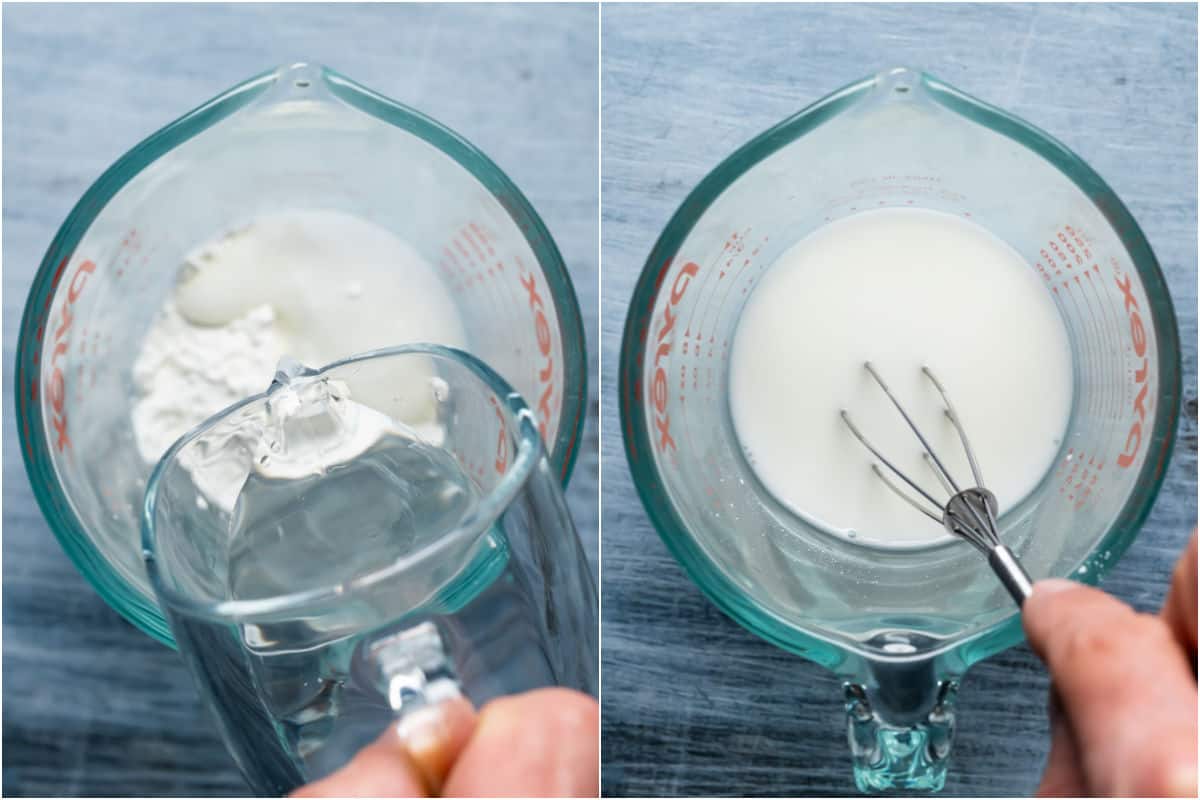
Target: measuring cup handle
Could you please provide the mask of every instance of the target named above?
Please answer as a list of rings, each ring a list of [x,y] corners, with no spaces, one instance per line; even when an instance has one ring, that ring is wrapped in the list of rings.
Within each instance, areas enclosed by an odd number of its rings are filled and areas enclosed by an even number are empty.
[[[894,715],[870,700],[866,687],[856,682],[844,683],[845,710],[847,714],[848,736],[853,759],[854,778],[859,791],[867,793],[895,790],[940,791],[944,786],[956,725],[955,703],[958,680],[943,680],[937,683],[932,706],[916,715]]]
[[[409,627],[394,629],[359,645],[365,669],[370,672],[369,680],[386,699],[389,707],[397,717],[402,717],[419,709],[435,705],[441,702],[463,697],[463,691],[441,633],[436,624],[429,620]]]

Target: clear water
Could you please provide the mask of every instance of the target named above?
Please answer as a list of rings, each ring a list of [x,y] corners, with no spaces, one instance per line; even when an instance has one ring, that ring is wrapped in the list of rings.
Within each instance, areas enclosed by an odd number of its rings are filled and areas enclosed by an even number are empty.
[[[279,476],[270,469],[271,464],[258,465],[243,485],[233,512],[228,560],[228,598],[250,600],[338,584],[383,568],[439,540],[456,526],[476,505],[480,492],[449,451],[429,445],[416,436],[387,432],[355,459],[299,477]]]
[[[166,552],[190,592],[245,605],[224,607],[214,616],[171,610],[173,631],[217,716],[230,749],[256,793],[282,795],[341,766],[408,707],[461,692],[478,707],[497,696],[555,684],[594,691],[594,597],[570,521],[546,462],[487,529],[470,528],[484,493],[452,452],[493,453],[497,431],[458,419],[459,411],[417,407],[413,429],[353,398],[346,382],[312,375],[296,364],[280,371],[267,401],[218,425],[170,470],[159,493],[168,508],[182,509]],[[447,415],[455,422],[453,442],[438,420]],[[298,592],[311,593],[301,601],[277,602]]]
[[[280,794],[336,769],[383,730],[394,715],[387,696],[386,667],[369,645],[383,638],[424,626],[435,631],[446,663],[427,666],[432,675],[455,675],[477,704],[521,685],[535,686],[555,682],[535,628],[521,622],[532,619],[518,566],[510,560],[502,520],[481,535],[425,558],[431,546],[456,527],[479,501],[479,490],[447,451],[392,429],[354,458],[295,477],[293,460],[287,469],[272,470],[270,460],[257,466],[242,488],[232,516],[226,567],[229,599],[250,600],[341,584],[421,553],[421,561],[373,587],[305,610],[304,615],[275,614],[233,626],[196,618],[175,620],[187,654],[204,662],[199,668],[216,700],[229,736],[257,755],[254,773],[271,782],[255,790]]]

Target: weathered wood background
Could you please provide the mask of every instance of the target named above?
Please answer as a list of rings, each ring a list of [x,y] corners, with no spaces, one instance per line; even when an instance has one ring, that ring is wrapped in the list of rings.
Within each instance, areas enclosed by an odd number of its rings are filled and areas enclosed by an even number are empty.
[[[605,6],[602,12],[602,220],[603,494],[602,618],[603,792],[614,795],[824,795],[853,793],[837,683],[828,672],[760,641],[718,612],[686,577],[649,524],[630,482],[618,418],[616,366],[628,299],[650,248],[681,200],[714,165],[753,135],[840,86],[889,66],[922,68],[965,91],[1014,112],[1062,139],[1108,180],[1142,225],[1170,281],[1184,344],[1184,411],[1177,448],[1156,506],[1143,531],[1103,586],[1143,610],[1159,606],[1169,570],[1196,521],[1197,396],[1196,13],[1195,5],[844,5],[788,6]],[[1036,787],[1048,745],[1044,703],[1047,680],[1040,663],[1022,646],[979,665],[968,674],[959,697],[960,727],[947,795],[1025,795]]]
[[[135,143],[192,107],[260,71],[299,60],[323,63],[388,96],[412,105],[455,129],[491,156],[528,196],[551,230],[571,270],[589,338],[591,414],[568,498],[594,567],[597,563],[598,283],[598,10],[593,4],[570,7],[490,6],[399,6],[331,4],[281,6],[5,6],[3,33],[3,356],[4,360],[3,539],[3,794],[8,795],[228,795],[248,792],[218,738],[177,655],[136,630],[111,611],[69,563],[35,505],[22,463],[13,417],[12,370],[21,311],[37,265],[69,209],[102,170]]]

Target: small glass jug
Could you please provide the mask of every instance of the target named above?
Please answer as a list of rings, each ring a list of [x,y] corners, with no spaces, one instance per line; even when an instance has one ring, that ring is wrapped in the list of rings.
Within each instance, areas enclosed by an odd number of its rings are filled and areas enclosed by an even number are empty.
[[[269,391],[228,408],[177,442],[151,474],[143,509],[142,538],[147,572],[181,651],[240,769],[256,793],[281,795],[337,769],[397,718],[429,704],[464,696],[477,707],[500,695],[557,685],[597,693],[597,591],[530,408],[495,372],[469,354],[434,345],[412,345],[355,356],[318,371],[283,363]]]

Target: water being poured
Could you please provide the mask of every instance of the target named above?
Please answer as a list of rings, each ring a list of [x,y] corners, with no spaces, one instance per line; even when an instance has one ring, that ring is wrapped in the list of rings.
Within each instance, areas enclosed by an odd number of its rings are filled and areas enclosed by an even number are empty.
[[[383,430],[377,439],[351,460],[321,466],[306,476],[278,476],[269,469],[255,469],[246,479],[237,500],[231,525],[228,578],[230,599],[248,600],[290,593],[299,589],[335,586],[413,555],[455,529],[476,505],[480,492],[450,453],[427,443],[413,432]]]
[[[242,427],[241,436],[256,436],[247,473],[231,506],[226,565],[226,597],[231,600],[253,600],[323,589],[345,589],[401,562],[411,567],[401,585],[388,592],[386,617],[421,607],[463,567],[463,554],[476,548],[479,531],[458,531],[470,525],[482,491],[444,444],[446,435],[433,408],[422,410],[414,427],[353,398],[346,383],[321,376],[309,376],[297,365],[284,363],[257,425]]]
[[[263,611],[246,611],[236,626],[185,615],[174,624],[188,654],[208,662],[197,672],[216,677],[209,688],[236,719],[229,735],[248,743],[281,736],[296,760],[271,767],[282,788],[326,774],[379,734],[397,713],[389,694],[388,659],[407,662],[413,642],[419,642],[425,670],[450,686],[459,671],[495,673],[474,681],[471,700],[483,703],[506,681],[520,687],[554,682],[533,630],[512,632],[511,619],[522,618],[524,599],[514,575],[503,520],[479,521],[474,514],[485,494],[460,463],[439,417],[438,403],[452,400],[444,381],[428,390],[428,407],[418,408],[412,425],[397,418],[396,407],[414,410],[413,392],[391,409],[382,402],[396,391],[356,397],[345,382],[313,373],[297,364],[283,364],[265,403],[231,415],[181,462],[206,510],[207,519],[227,520],[222,552],[212,566],[226,601],[276,601]],[[472,646],[470,663],[454,652],[464,641],[496,643]],[[403,645],[378,646],[394,638]]]

